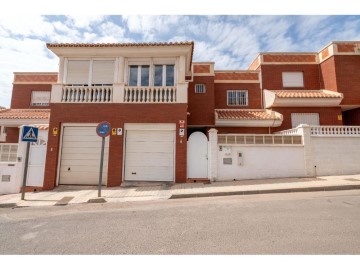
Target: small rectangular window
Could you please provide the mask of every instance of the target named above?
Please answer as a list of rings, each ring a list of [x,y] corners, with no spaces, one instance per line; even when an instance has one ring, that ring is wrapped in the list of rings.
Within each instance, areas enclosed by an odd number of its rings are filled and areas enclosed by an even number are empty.
[[[195,93],[206,93],[206,85],[204,84],[195,84]]]
[[[50,91],[32,91],[31,98],[31,106],[49,106],[50,98]]]
[[[166,65],[166,86],[174,86],[174,65]]]
[[[283,87],[304,87],[303,74],[303,72],[283,72],[282,75]]]
[[[248,106],[248,91],[246,90],[228,90],[227,93],[227,105],[232,106]]]

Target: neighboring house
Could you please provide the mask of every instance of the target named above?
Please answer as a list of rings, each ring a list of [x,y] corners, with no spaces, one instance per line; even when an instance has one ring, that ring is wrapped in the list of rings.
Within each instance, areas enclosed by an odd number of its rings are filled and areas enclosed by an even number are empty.
[[[2,108],[0,111],[0,125],[1,129],[0,140],[0,194],[9,193],[15,193],[20,191],[21,184],[23,173],[23,162],[25,158],[25,143],[21,143],[19,139],[19,133],[22,125],[29,125],[39,127],[39,139],[37,143],[32,143],[30,149],[29,169],[27,176],[27,184],[38,190],[42,188],[43,183],[48,130],[48,126],[50,115],[50,97],[52,84],[57,81],[57,73],[50,73],[16,72],[14,74],[13,89],[10,109]]]
[[[108,121],[115,130],[106,140],[103,180],[107,186],[118,186],[125,181],[150,181],[180,182],[205,180],[209,178],[207,154],[208,148],[208,131],[215,127],[219,134],[268,134],[296,127],[301,124],[338,126],[347,125],[360,125],[360,77],[358,73],[360,66],[360,42],[332,42],[319,52],[301,53],[260,53],[251,64],[248,70],[214,70],[214,62],[192,62],[194,42],[174,43],[87,44],[47,44],[48,49],[59,57],[59,71],[55,82],[56,74],[52,74],[52,84],[50,104],[51,112],[44,183],[42,189],[51,189],[60,184],[96,185],[98,181],[101,139],[96,135],[95,128],[100,121]],[[30,85],[21,90],[15,82],[12,104],[30,104],[30,94],[19,95],[19,90],[29,94]],[[46,92],[51,89],[47,83]]]

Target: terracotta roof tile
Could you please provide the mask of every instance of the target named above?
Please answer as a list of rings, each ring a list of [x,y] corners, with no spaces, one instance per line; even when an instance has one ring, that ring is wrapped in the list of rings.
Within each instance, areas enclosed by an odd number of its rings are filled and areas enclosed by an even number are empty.
[[[336,92],[324,90],[269,90],[267,91],[273,92],[276,96],[278,98],[341,98],[343,94]]]
[[[50,109],[7,109],[3,110],[0,110],[0,119],[48,119],[50,116]]]
[[[190,45],[194,45],[194,41],[185,41],[183,42],[164,42],[144,43],[48,43],[46,44],[48,48],[57,47],[134,47],[155,46],[169,46]]]
[[[280,114],[276,114],[274,111],[268,110],[264,110],[238,109],[217,109],[219,110],[215,110],[218,119],[222,119],[243,120],[268,120],[281,119],[281,118]]]

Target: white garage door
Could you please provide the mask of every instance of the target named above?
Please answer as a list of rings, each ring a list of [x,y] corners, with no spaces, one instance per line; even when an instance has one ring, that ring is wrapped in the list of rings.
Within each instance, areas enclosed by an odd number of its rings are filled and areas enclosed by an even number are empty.
[[[146,130],[142,131],[138,130],[126,130],[125,175],[125,180],[130,181],[174,181],[174,131],[170,131]]]
[[[62,150],[61,154],[60,173],[59,184],[97,185],[99,180],[100,165],[101,145],[102,138],[97,135],[95,126],[89,127],[78,127],[66,126],[63,131]],[[107,137],[105,143],[103,174],[102,179],[104,185],[107,182],[109,137]]]

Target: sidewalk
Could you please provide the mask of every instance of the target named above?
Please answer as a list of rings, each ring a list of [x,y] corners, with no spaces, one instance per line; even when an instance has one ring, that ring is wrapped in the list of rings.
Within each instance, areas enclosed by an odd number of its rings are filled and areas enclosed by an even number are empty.
[[[213,182],[209,184],[199,183],[190,183],[167,185],[163,184],[140,187],[121,187],[109,188],[103,187],[102,192],[102,198],[107,202],[121,202],[134,201],[161,200],[185,198],[236,195],[262,194],[269,193],[277,193],[300,192],[360,189],[360,174],[356,175],[329,176],[313,178],[292,178],[272,179],[250,180],[223,182]],[[26,193],[24,202],[21,199],[21,194],[16,194],[0,195],[0,208],[10,207],[49,206],[69,205],[83,203],[87,203],[92,199],[97,199],[97,187],[93,186],[59,186],[53,190],[40,192],[30,192]]]

